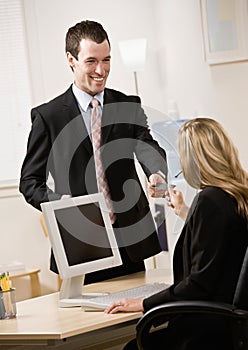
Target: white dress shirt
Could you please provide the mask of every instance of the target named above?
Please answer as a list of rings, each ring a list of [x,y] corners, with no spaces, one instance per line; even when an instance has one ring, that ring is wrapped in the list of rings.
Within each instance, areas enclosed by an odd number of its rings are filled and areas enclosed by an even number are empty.
[[[90,103],[93,97],[97,99],[98,100],[101,107],[102,109],[103,107],[103,101],[104,93],[103,91],[99,93],[94,96],[92,96],[80,89],[74,83],[72,87],[72,89],[73,93],[76,98],[77,102],[85,124],[87,130],[90,137],[91,139],[91,112],[92,106],[91,108]]]

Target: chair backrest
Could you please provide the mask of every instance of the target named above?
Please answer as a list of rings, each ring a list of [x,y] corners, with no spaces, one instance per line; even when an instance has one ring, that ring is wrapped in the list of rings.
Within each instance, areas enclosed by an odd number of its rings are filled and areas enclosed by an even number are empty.
[[[43,212],[40,216],[40,222],[45,236],[48,237],[48,233],[45,222],[43,214]],[[58,290],[60,290],[62,284],[62,280],[58,274],[57,280],[58,278]]]
[[[44,217],[42,213],[40,216],[40,221],[43,231],[44,235],[47,237],[48,237],[48,233],[44,219]]]
[[[233,301],[233,303],[237,308],[245,310],[248,310],[248,248],[247,248],[242,266],[237,285]]]

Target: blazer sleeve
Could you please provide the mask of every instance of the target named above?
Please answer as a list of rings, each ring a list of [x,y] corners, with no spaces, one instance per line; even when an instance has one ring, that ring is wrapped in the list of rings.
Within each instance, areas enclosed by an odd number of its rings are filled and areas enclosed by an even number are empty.
[[[47,163],[51,147],[51,143],[45,122],[37,109],[32,109],[31,113],[32,125],[28,140],[26,156],[25,156],[21,170],[19,189],[24,196],[27,202],[36,208],[40,210],[40,204],[49,200],[61,199],[61,195],[55,193],[46,185],[48,176],[47,169]]]

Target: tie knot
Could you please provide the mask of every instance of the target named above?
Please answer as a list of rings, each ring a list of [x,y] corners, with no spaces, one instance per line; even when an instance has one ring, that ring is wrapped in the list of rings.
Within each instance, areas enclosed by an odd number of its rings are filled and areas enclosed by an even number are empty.
[[[95,98],[94,97],[91,101],[91,103],[90,103],[93,108],[98,107],[99,103],[99,101]]]

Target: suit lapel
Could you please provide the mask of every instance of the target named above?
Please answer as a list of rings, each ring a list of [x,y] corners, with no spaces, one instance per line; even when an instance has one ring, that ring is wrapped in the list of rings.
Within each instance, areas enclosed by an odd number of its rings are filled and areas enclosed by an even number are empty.
[[[101,144],[105,144],[107,141],[111,132],[116,121],[117,111],[117,101],[114,100],[113,96],[109,90],[105,88],[104,95],[104,103],[103,108],[102,123],[102,127]]]
[[[80,132],[82,135],[82,144],[87,150],[91,155],[93,152],[92,144],[90,139],[84,122],[82,117],[76,100],[74,96],[72,90],[71,86],[65,93],[64,97],[64,101],[63,110],[68,123],[74,119],[80,116],[78,126],[79,124]],[[104,144],[106,143],[113,128],[116,122],[116,117],[118,114],[118,102],[114,99],[113,95],[109,89],[105,89],[104,94],[103,110],[102,121],[102,132],[101,143]]]
[[[68,123],[69,123],[76,118],[77,118],[77,122],[78,130],[76,130],[77,133],[80,132],[80,137],[82,140],[82,145],[91,155],[93,152],[93,150],[91,141],[89,137],[87,129],[84,122],[76,100],[73,94],[71,86],[65,93],[64,103],[63,108],[64,113]]]

